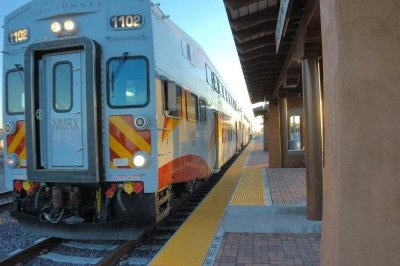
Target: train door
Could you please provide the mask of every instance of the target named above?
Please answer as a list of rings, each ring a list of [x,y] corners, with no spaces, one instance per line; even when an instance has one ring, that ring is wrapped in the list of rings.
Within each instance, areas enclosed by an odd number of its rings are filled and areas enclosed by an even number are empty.
[[[220,150],[221,144],[220,146],[219,128],[219,124],[218,113],[214,113],[214,133],[213,131],[215,142],[215,157],[214,170],[219,170],[220,166]]]
[[[240,147],[239,149],[239,145],[238,141],[239,143],[238,134],[238,122],[235,122],[235,138],[236,148],[236,152],[239,151]]]
[[[82,108],[86,97],[84,86],[84,76],[82,76],[83,60],[83,53],[79,51],[61,54],[52,54],[44,55],[39,62],[39,108],[36,109],[36,117],[39,121],[40,135],[39,134],[40,158],[40,164],[43,169],[87,169],[88,155],[86,139],[86,119],[85,108]]]

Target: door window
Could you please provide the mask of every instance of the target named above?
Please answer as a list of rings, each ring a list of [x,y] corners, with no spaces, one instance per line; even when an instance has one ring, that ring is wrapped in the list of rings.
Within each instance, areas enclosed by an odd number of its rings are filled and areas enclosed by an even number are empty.
[[[54,93],[53,103],[53,107],[56,112],[68,112],[72,107],[72,90],[73,86],[72,79],[72,64],[69,62],[61,62],[54,65],[53,71]]]

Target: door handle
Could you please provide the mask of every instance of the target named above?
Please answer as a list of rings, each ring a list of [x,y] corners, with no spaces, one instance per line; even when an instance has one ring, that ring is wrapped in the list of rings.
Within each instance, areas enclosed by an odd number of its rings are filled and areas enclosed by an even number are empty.
[[[83,150],[83,147],[79,147],[73,152],[79,152],[79,151]]]
[[[72,112],[72,114],[80,114],[82,112],[80,111],[75,111],[77,112]]]
[[[41,120],[41,109],[37,109],[35,112],[35,116],[37,120]]]

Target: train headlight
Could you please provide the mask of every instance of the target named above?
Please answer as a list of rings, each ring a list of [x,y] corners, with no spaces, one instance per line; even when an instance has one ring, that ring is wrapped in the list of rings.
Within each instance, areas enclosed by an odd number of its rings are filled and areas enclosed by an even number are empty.
[[[51,27],[51,30],[54,34],[58,36],[62,34],[63,29],[61,23],[57,21],[56,21],[52,23],[50,29]]]
[[[141,150],[133,155],[132,161],[135,168],[145,168],[148,166],[149,162],[149,155]]]
[[[65,31],[67,31],[69,33],[74,33],[76,30],[76,25],[74,21],[70,19],[69,19],[64,22],[64,27]]]
[[[10,168],[15,168],[13,169],[17,168],[19,161],[18,155],[14,153],[10,154],[9,154],[6,159],[5,164]]]
[[[148,128],[149,126],[149,119],[145,116],[137,116],[134,121],[134,123],[135,127],[139,130],[144,130]]]
[[[5,133],[9,135],[14,133],[15,132],[15,128],[14,124],[10,122],[11,123],[8,123],[4,124],[3,128],[4,132]]]

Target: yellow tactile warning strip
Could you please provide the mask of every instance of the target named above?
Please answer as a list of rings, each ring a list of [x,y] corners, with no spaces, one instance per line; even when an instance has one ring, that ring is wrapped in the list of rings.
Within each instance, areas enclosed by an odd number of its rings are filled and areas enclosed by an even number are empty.
[[[149,264],[155,266],[202,265],[205,259],[210,246],[225,212],[225,209],[230,200],[241,173],[244,165],[249,154],[253,146],[251,143],[239,157],[209,194],[195,210],[191,215],[157,255]]]
[[[265,202],[264,189],[264,184],[262,172],[262,169],[258,168],[248,168],[244,169],[238,185],[232,198],[231,205],[238,206],[254,206],[259,205],[263,206]]]

